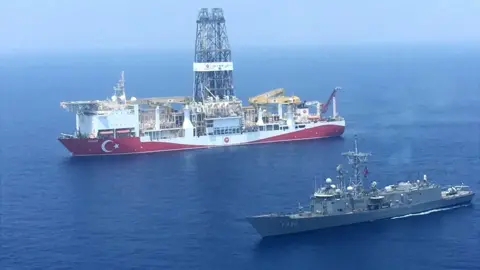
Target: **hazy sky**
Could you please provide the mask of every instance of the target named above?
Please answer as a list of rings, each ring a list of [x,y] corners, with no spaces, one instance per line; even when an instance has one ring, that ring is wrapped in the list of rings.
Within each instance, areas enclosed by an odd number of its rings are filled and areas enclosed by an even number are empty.
[[[232,47],[253,46],[275,46],[380,43],[423,43],[427,42],[444,43],[464,43],[475,42],[480,44],[480,0],[353,0],[349,1],[335,0],[326,1],[322,0],[188,0],[1,0],[0,7],[0,52],[6,53],[17,51],[66,51],[108,49],[162,49],[181,48],[190,49],[194,47],[196,20],[198,10],[203,7],[223,7],[227,22],[227,30]]]

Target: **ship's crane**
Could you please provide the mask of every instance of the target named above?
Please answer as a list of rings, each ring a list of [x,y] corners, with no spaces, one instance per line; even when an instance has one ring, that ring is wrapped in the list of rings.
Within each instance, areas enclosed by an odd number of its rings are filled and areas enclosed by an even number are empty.
[[[336,102],[335,97],[336,99],[336,93],[342,88],[338,87],[335,87],[332,92],[327,102],[326,103],[321,105],[321,114],[327,113],[330,103],[333,103],[333,117],[336,117]]]
[[[316,112],[317,112],[315,117],[322,117],[320,116],[327,112],[330,104],[333,103],[333,116],[335,117],[337,116],[336,107],[336,99],[335,101],[336,93],[341,89],[340,87],[336,87],[332,92],[327,102],[326,103],[322,103],[318,101],[305,101],[302,105],[309,106],[316,106]]]
[[[284,94],[284,89],[282,88],[278,88],[261,94],[254,97],[249,98],[249,103],[251,104],[266,103],[264,102],[270,98],[279,96]]]
[[[277,88],[261,94],[254,97],[249,98],[249,102],[257,111],[257,119],[258,117],[257,125],[263,124],[262,118],[264,111],[262,107],[271,104],[278,104],[278,115],[281,119],[283,116],[283,111],[282,107],[284,104],[288,106],[288,110],[291,111],[291,105],[300,104],[301,102],[300,98],[296,96],[285,96],[285,88]]]
[[[300,98],[296,96],[285,96],[285,90],[282,88],[278,88],[261,94],[251,98],[249,98],[249,103],[255,105],[277,104],[300,104],[301,102]]]

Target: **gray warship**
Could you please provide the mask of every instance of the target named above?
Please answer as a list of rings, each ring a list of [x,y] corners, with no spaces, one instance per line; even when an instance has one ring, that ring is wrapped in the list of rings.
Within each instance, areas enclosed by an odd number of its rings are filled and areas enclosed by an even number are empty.
[[[386,186],[382,189],[378,187],[375,181],[371,182],[370,188],[364,188],[364,184],[368,179],[368,170],[366,165],[362,173],[360,166],[367,163],[371,153],[358,152],[357,137],[355,135],[354,150],[342,154],[353,168],[353,175],[347,178],[348,172],[342,169],[341,165],[337,165],[337,176],[336,183],[330,178],[326,179],[323,186],[315,190],[310,199],[310,205],[305,207],[299,206],[298,212],[285,214],[276,213],[259,215],[247,217],[247,221],[251,224],[262,237],[266,237],[297,233],[322,229],[403,216],[438,209],[470,204],[475,194],[467,185],[442,186],[429,182],[425,174],[422,180],[408,181]]]

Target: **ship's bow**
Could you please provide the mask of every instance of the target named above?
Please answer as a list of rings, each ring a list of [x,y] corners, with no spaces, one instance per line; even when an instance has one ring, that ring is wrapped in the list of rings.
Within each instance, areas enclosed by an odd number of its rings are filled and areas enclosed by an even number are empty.
[[[282,235],[296,233],[301,231],[297,220],[292,219],[287,216],[272,214],[268,215],[263,215],[247,217],[247,220],[251,225],[262,237],[266,237]]]
[[[109,155],[127,154],[134,153],[141,153],[146,150],[143,148],[139,139],[135,137],[120,138],[114,139],[83,138],[69,138],[61,137],[57,140],[74,156],[86,156]]]
[[[81,153],[82,152],[81,147],[81,139],[73,138],[65,138],[61,137],[57,139],[59,140],[59,141],[72,155],[76,155]]]

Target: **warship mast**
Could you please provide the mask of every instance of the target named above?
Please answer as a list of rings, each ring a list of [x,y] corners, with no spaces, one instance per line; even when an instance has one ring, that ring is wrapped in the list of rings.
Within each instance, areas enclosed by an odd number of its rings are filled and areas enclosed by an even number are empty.
[[[342,153],[342,156],[344,156],[348,159],[348,163],[352,166],[354,174],[353,178],[350,176],[350,184],[354,189],[356,193],[363,191],[363,180],[360,174],[360,165],[368,163],[368,157],[371,156],[371,153],[358,152],[358,148],[357,135],[355,135],[354,144],[354,151],[350,151]],[[366,178],[368,173],[367,167],[365,165],[364,174],[363,178]]]
[[[120,104],[126,104],[125,82],[124,75],[124,71],[122,71],[121,74],[121,78],[113,88],[114,90],[114,95],[112,96],[112,100],[115,101]]]

